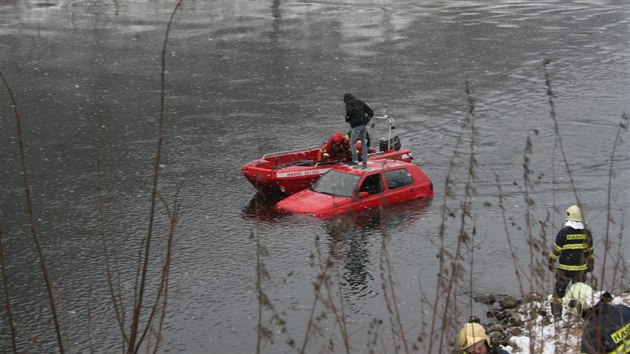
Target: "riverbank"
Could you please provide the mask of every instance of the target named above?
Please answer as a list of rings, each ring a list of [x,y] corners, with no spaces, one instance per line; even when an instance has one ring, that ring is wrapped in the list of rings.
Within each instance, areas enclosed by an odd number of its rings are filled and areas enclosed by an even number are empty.
[[[583,320],[564,311],[562,320],[554,323],[550,308],[550,295],[531,294],[519,299],[504,295],[486,295],[475,297],[476,301],[492,306],[487,315],[487,321],[481,321],[493,343],[501,345],[513,354],[537,353],[542,354],[553,354],[559,352],[566,354],[580,354],[580,348],[582,328],[584,324]],[[630,306],[630,288],[618,294],[613,294],[613,304],[622,304]]]

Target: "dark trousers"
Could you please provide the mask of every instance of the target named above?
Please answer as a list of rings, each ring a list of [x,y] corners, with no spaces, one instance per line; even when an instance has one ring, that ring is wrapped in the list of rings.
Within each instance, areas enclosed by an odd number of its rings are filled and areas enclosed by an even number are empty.
[[[562,315],[563,297],[565,296],[567,287],[572,281],[573,283],[580,282],[586,282],[586,271],[570,271],[556,270],[556,282],[554,288],[554,292],[552,298],[551,305],[551,309],[552,315],[556,318],[560,318]]]
[[[557,270],[555,275],[556,279],[553,296],[557,298],[562,298],[565,296],[568,285],[572,282],[574,283],[579,282],[586,282],[586,271],[569,271]]]

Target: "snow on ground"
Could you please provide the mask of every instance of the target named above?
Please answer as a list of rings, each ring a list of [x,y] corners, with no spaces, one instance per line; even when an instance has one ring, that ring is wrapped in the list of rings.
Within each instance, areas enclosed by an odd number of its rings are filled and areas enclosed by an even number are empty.
[[[564,311],[562,321],[554,322],[551,318],[550,303],[551,295],[543,302],[532,302],[523,304],[518,310],[524,323],[520,335],[514,335],[509,339],[510,346],[505,348],[513,354],[527,354],[531,353],[544,354],[553,354],[557,353],[570,354],[580,354],[580,348],[582,327],[584,323],[582,319],[566,312],[566,306]],[[622,304],[630,306],[630,292],[627,291],[622,294],[614,296],[612,304]]]

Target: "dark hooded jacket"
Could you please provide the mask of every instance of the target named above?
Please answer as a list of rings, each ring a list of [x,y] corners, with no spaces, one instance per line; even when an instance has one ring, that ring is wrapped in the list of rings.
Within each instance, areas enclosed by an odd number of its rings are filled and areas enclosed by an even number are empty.
[[[590,318],[583,329],[581,348],[581,353],[589,354],[612,353],[630,353],[630,307],[620,304],[615,305],[601,302],[594,307]]]
[[[365,103],[361,100],[356,98],[350,93],[346,93],[343,99],[345,103],[346,109],[346,114],[345,121],[349,123],[352,128],[363,125],[366,125],[371,118],[373,117],[374,113],[372,109]]]
[[[488,352],[488,354],[509,354],[509,352],[508,352],[504,349],[498,345],[494,345]]]

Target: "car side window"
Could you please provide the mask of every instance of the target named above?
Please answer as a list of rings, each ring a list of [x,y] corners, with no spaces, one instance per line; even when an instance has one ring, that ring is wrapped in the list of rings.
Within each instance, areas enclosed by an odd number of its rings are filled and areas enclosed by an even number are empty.
[[[360,188],[360,192],[368,192],[370,195],[375,194],[382,192],[383,189],[380,174],[372,174],[374,175],[367,176],[363,182]]]
[[[406,169],[402,168],[385,172],[385,176],[388,186],[390,190],[406,186],[412,184],[413,180],[409,172]]]

